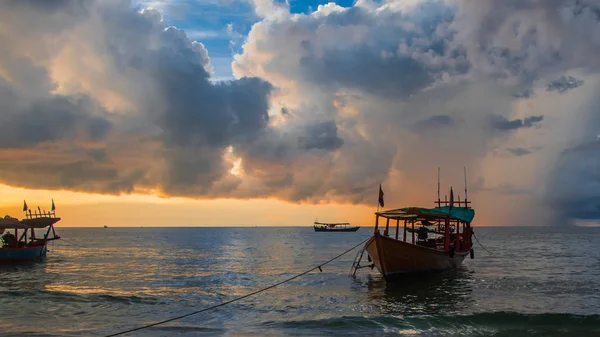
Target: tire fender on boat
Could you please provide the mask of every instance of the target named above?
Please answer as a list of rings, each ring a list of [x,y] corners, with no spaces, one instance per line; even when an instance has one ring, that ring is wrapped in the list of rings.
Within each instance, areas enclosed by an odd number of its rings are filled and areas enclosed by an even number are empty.
[[[472,247],[470,250],[470,258],[473,259],[474,259],[474,251]]]
[[[454,258],[455,253],[455,249],[454,246],[450,246],[449,249],[449,256],[450,258]]]

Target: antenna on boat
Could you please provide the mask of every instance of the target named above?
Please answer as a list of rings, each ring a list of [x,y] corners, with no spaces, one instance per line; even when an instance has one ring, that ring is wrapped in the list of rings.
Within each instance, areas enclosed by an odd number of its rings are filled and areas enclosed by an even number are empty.
[[[438,200],[438,207],[442,206],[441,205],[440,192],[440,167],[438,167],[438,188],[437,192]]]
[[[465,190],[465,207],[469,207],[467,205],[468,196],[467,185],[467,180],[466,167],[464,167],[464,174]]]

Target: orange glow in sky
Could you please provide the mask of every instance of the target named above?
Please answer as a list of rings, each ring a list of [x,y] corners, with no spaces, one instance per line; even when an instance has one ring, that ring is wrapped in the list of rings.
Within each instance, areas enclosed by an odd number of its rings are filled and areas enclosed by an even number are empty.
[[[311,226],[314,221],[348,222],[362,226],[372,226],[376,208],[357,205],[324,204],[320,205],[304,204],[296,204],[273,199],[254,199],[250,200],[232,199],[198,200],[179,198],[162,198],[151,195],[131,195],[113,196],[64,191],[33,190],[0,185],[0,217],[6,214],[16,217],[22,217],[23,200],[26,200],[30,209],[35,210],[37,206],[48,211],[51,206],[51,198],[55,202],[57,216],[63,218],[56,227],[97,227],[106,225],[110,227],[138,227],[142,226],[155,227],[178,226]]]

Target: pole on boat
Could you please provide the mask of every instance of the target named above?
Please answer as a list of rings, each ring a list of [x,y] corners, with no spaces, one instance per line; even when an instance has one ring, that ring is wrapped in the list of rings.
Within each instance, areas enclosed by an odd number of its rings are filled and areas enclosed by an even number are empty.
[[[442,206],[441,205],[440,192],[440,167],[438,167],[438,188],[437,192],[438,200],[438,207]]]
[[[465,207],[468,207],[467,201],[468,199],[467,182],[466,166],[465,168],[464,166],[464,174],[465,190]]]

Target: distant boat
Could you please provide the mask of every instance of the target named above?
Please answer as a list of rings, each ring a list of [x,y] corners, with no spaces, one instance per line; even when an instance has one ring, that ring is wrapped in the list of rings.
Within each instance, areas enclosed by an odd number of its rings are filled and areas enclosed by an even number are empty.
[[[107,228],[107,225],[104,225],[104,228]]]
[[[54,224],[62,219],[60,217],[56,217],[54,212],[44,213],[30,213],[26,214],[26,218],[21,220],[6,215],[4,218],[0,218],[0,233],[2,239],[0,250],[0,264],[9,264],[43,259],[46,255],[47,251],[47,242],[61,238],[55,234]],[[41,238],[36,237],[36,230],[45,229]]]
[[[315,231],[318,232],[355,232],[361,227],[359,226],[351,226],[350,223],[325,223],[317,222],[315,221],[313,226]]]

